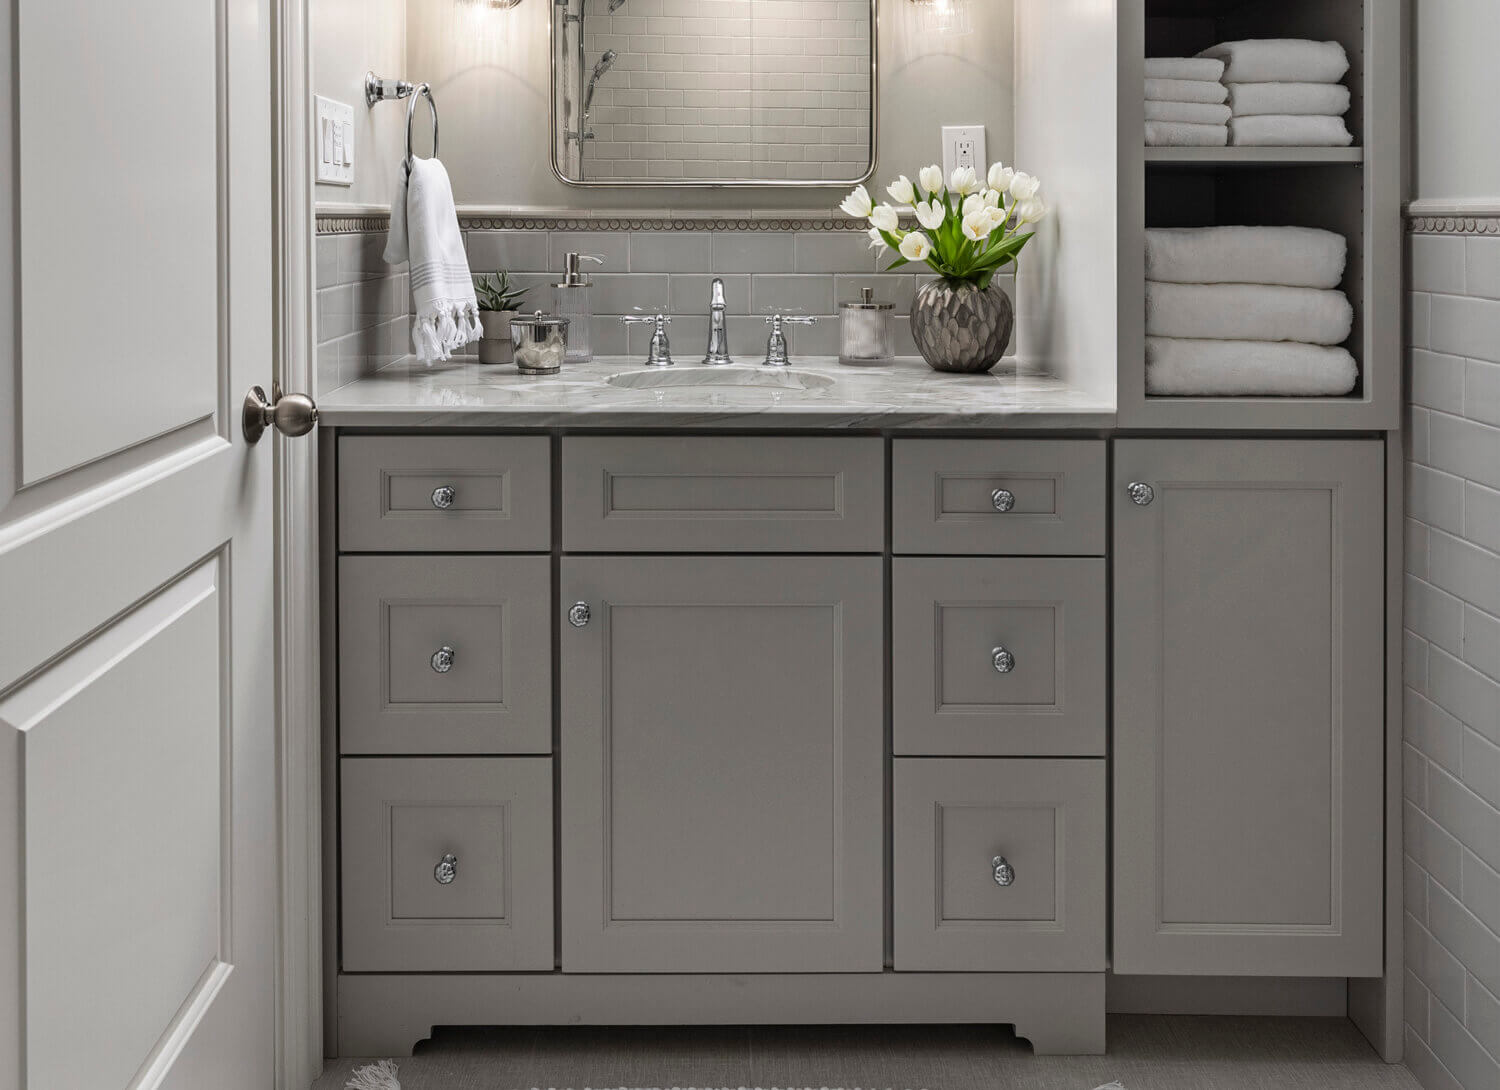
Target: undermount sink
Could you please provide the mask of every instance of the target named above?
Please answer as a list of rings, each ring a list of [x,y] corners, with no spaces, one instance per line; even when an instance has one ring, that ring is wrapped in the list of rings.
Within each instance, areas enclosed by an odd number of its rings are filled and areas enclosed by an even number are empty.
[[[766,367],[705,366],[693,367],[689,366],[624,372],[610,376],[606,381],[612,386],[634,390],[712,390],[716,389],[761,390],[791,393],[806,393],[824,390],[833,385],[833,379],[820,374]]]

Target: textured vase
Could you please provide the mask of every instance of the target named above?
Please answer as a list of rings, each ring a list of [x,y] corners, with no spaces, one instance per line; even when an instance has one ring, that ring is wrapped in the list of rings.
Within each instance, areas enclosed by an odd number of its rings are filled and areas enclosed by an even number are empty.
[[[972,283],[940,279],[924,285],[917,293],[910,317],[911,328],[918,350],[933,369],[944,372],[975,373],[987,372],[1002,358],[1014,329],[1014,307],[1008,295],[993,281],[988,289],[981,289]]]
[[[479,363],[490,365],[504,365],[514,362],[512,336],[509,323],[516,315],[515,311],[482,311],[478,313],[483,335],[478,344]]]

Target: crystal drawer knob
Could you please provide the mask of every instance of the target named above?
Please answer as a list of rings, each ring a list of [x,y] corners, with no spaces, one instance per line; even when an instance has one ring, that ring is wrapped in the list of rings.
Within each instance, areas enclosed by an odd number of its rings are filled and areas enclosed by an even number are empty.
[[[581,601],[574,604],[570,609],[568,615],[568,620],[573,627],[580,628],[587,626],[591,618],[591,610],[587,603]]]
[[[455,881],[457,874],[457,858],[452,852],[444,855],[434,869],[434,880],[441,885],[448,885]]]
[[[1016,664],[1015,655],[1003,646],[992,649],[992,661],[994,668],[998,673],[1005,674],[1012,672]]]
[[[445,645],[432,654],[430,664],[433,671],[440,674],[445,674],[453,668],[455,660],[455,652],[453,648]]]
[[[993,876],[995,883],[1002,887],[1007,887],[1013,884],[1015,880],[1015,871],[1013,867],[1004,856],[997,856],[992,859]]]
[[[1015,507],[1015,496],[1010,490],[999,488],[992,491],[992,502],[995,510],[1002,513],[1010,512]]]
[[[449,485],[442,485],[432,491],[431,502],[434,508],[444,510],[451,508],[456,498],[456,489]]]
[[[1149,506],[1155,498],[1155,490],[1150,484],[1139,482],[1132,482],[1127,485],[1127,492],[1132,502],[1138,506]]]

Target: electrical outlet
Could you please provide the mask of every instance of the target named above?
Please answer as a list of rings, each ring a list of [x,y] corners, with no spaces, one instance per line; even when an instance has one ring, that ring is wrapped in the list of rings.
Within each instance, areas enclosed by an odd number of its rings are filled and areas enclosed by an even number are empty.
[[[968,126],[944,126],[942,130],[943,146],[943,161],[945,180],[959,167],[971,167],[981,178],[987,172],[987,164],[985,128],[981,125]]]
[[[317,150],[315,160],[315,175],[317,183],[352,186],[354,173],[354,156],[353,111],[351,106],[320,96],[315,96],[315,113]]]

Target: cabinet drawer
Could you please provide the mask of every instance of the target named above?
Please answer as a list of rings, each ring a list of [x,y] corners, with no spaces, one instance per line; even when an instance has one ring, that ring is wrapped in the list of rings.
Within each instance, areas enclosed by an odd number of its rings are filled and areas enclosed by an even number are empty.
[[[577,438],[563,440],[563,548],[583,552],[880,552],[884,545],[884,442],[877,438]]]
[[[550,559],[545,557],[413,557],[359,556],[339,559],[340,748],[343,753],[419,754],[426,753],[550,753],[552,734]]]
[[[481,971],[552,970],[555,965],[553,931],[552,767],[550,758],[351,758],[341,761],[342,968],[346,971]],[[451,855],[452,872],[440,874],[440,865]]]
[[[893,479],[894,552],[910,554],[1046,555],[1104,555],[1106,537],[1106,445],[1103,441],[987,440],[897,440],[893,445]]]
[[[894,968],[903,971],[1095,972],[1104,970],[1106,958],[1106,776],[1104,760],[898,759],[894,766],[893,861]],[[1007,865],[1008,885],[997,879],[1000,859]]]
[[[892,571],[894,753],[908,755],[1103,756],[1106,751],[1106,562],[1092,558],[896,558]]]
[[[550,441],[539,437],[454,436],[350,436],[339,439],[338,461],[339,549],[352,552],[545,552],[551,545],[550,490]]]

